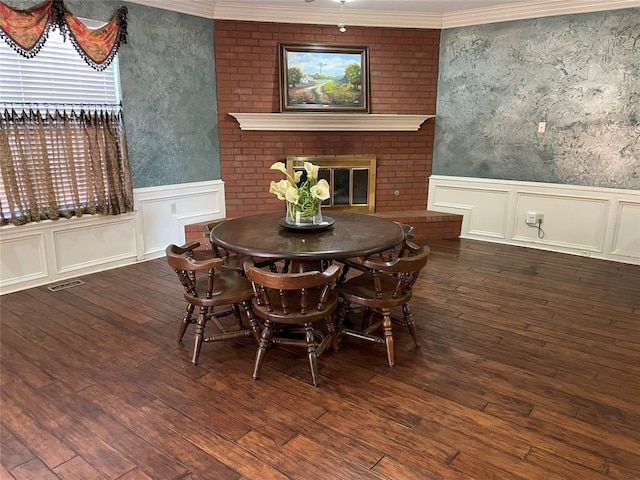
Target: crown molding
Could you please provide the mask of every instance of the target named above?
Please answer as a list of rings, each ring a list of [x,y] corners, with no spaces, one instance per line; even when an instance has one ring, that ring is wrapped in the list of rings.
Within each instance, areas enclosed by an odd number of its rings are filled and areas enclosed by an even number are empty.
[[[443,14],[442,29],[509,21],[563,15],[567,15],[609,10],[640,7],[640,0],[611,0],[607,1],[597,0],[551,0],[531,1],[511,5],[461,11],[453,13]]]
[[[214,2],[207,2],[207,3],[197,0],[184,0],[177,2],[174,0],[128,0],[132,3],[186,14],[213,19],[214,17]]]
[[[352,26],[405,28],[442,29],[552,16],[576,14],[619,9],[640,7],[640,0],[530,0],[507,5],[460,11],[452,13],[378,12],[345,8],[343,22],[347,27]],[[129,0],[133,3],[213,19],[283,23],[337,25],[340,17],[339,9],[314,8],[309,5],[286,7],[257,5],[236,1],[196,0]]]
[[[435,117],[435,115],[408,115],[386,114],[320,113],[307,112],[303,113],[228,113],[238,121],[241,130],[294,131],[417,131],[427,119]]]
[[[334,9],[301,7],[262,6],[247,4],[240,4],[232,2],[220,2],[215,5],[214,15],[215,19],[307,24],[334,25],[343,23],[348,26],[383,27],[437,29],[442,28],[442,15],[438,13],[426,13],[382,11],[349,10],[347,4],[342,17],[339,8]]]

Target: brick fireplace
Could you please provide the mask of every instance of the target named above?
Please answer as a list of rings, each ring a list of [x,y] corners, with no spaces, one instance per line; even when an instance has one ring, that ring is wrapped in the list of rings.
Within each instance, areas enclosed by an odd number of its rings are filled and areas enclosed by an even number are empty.
[[[427,120],[417,131],[267,131],[241,130],[231,112],[279,112],[278,57],[278,42],[309,44],[368,46],[370,73],[370,110],[372,114],[435,114],[440,30],[427,29],[351,27],[343,34],[335,26],[214,20],[221,172],[225,184],[227,217],[252,214],[258,211],[283,209],[283,204],[268,192],[269,181],[280,178],[269,166],[276,161],[285,162],[287,157],[350,156],[372,155],[377,158],[375,197],[375,213],[392,219],[410,222],[417,226],[419,236],[426,240],[433,227],[425,228],[428,222],[439,224],[439,239],[446,223],[449,236],[457,237],[460,230],[460,217],[426,211],[428,179],[431,174],[434,128],[434,119]]]

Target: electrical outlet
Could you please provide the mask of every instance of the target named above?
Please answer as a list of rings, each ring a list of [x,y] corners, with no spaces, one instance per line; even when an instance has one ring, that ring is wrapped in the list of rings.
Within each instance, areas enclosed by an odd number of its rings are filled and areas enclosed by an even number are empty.
[[[540,225],[542,222],[544,218],[544,214],[532,212],[528,212],[526,215],[525,223],[531,225]]]

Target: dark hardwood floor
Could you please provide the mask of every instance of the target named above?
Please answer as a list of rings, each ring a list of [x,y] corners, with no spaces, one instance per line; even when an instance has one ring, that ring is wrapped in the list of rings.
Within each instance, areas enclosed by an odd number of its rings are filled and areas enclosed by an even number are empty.
[[[252,338],[204,344],[198,367],[190,365],[193,325],[181,345],[175,339],[183,307],[178,279],[161,259],[83,277],[84,284],[54,293],[43,287],[1,296],[1,479],[163,479],[542,479],[640,479],[640,267],[522,248],[462,240],[432,242],[432,255],[417,286],[412,306],[424,347],[413,350],[410,335],[396,328],[396,368],[388,369],[384,346],[346,338],[340,352],[327,351],[319,360],[320,388],[312,388],[304,350],[270,349],[259,381],[251,379],[256,344]]]

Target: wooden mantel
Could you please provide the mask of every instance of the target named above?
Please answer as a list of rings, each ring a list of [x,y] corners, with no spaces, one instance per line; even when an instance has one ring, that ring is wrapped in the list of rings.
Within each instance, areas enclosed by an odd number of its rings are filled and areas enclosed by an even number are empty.
[[[241,130],[297,131],[417,131],[424,121],[436,115],[409,115],[387,114],[337,113],[309,112],[301,112],[299,113],[228,113],[239,122]]]

